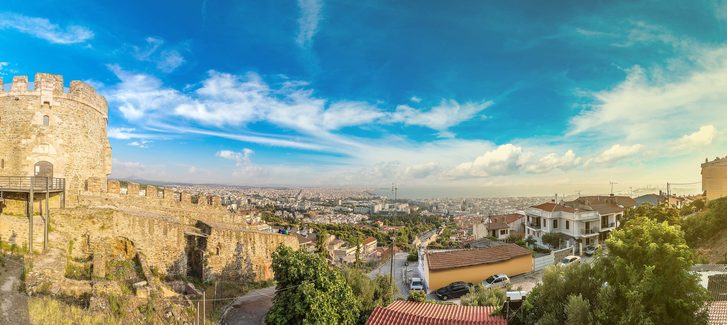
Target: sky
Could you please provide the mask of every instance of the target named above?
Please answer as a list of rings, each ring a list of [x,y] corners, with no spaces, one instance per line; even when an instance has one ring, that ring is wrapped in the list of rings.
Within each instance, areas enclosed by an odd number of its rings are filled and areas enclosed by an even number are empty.
[[[701,180],[699,163],[727,153],[727,1],[331,1],[327,0],[249,1],[33,1],[9,0],[0,7],[0,73],[8,89],[12,76],[46,72],[64,75],[67,86],[71,80],[85,80],[107,98],[109,105],[109,133],[113,150],[113,177],[176,182],[270,186],[351,186],[384,189],[392,185],[434,195],[539,195],[557,193],[608,193],[613,181],[615,193],[664,187],[666,182],[689,183]],[[698,183],[674,191],[700,191]]]

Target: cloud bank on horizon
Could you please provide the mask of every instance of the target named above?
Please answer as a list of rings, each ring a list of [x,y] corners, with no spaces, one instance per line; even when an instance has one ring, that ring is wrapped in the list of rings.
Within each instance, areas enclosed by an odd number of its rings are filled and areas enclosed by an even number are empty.
[[[699,179],[699,162],[727,153],[727,56],[727,5],[722,1],[698,1],[686,8],[644,1],[595,4],[576,2],[569,5],[486,3],[453,6],[433,2],[414,7],[388,3],[344,3],[322,0],[299,0],[295,2],[232,4],[194,3],[176,6],[171,16],[166,5],[133,1],[123,4],[101,4],[88,1],[86,11],[13,1],[0,14],[0,77],[45,71],[92,83],[109,99],[109,132],[114,148],[114,176],[173,181],[259,185],[340,185],[381,187],[394,182],[411,186],[530,186],[551,194],[549,185],[573,184],[573,188],[616,181],[624,188]]]

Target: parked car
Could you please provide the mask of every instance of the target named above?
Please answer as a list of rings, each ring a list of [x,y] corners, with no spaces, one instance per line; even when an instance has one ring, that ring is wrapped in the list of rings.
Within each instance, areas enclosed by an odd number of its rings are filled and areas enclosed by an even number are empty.
[[[442,300],[446,300],[454,298],[458,298],[468,293],[472,285],[468,283],[462,282],[454,282],[443,288],[438,289],[435,293],[438,298]]]
[[[418,290],[423,291],[424,289],[424,285],[422,279],[417,277],[411,278],[409,290]]]
[[[482,285],[486,288],[499,288],[506,287],[509,283],[510,285],[510,280],[508,276],[504,274],[497,274],[489,277],[482,282]]]
[[[569,255],[569,256],[564,257],[559,264],[562,266],[568,266],[580,263],[581,258],[578,256],[573,255]]]
[[[584,254],[588,256],[593,256],[597,251],[599,247],[598,246],[590,245],[586,247],[584,251]]]

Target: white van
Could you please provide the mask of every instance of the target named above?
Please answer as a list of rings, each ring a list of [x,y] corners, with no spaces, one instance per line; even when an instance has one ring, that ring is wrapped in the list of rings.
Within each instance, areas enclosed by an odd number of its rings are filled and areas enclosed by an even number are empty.
[[[418,290],[423,291],[424,289],[424,287],[422,279],[417,277],[412,277],[410,283],[410,290]]]

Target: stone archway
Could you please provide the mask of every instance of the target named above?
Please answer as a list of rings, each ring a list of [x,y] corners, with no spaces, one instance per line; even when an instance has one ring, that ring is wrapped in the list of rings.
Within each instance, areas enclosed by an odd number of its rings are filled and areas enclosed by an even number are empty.
[[[34,176],[44,177],[48,177],[52,178],[53,176],[53,164],[47,161],[38,161],[34,166]]]

